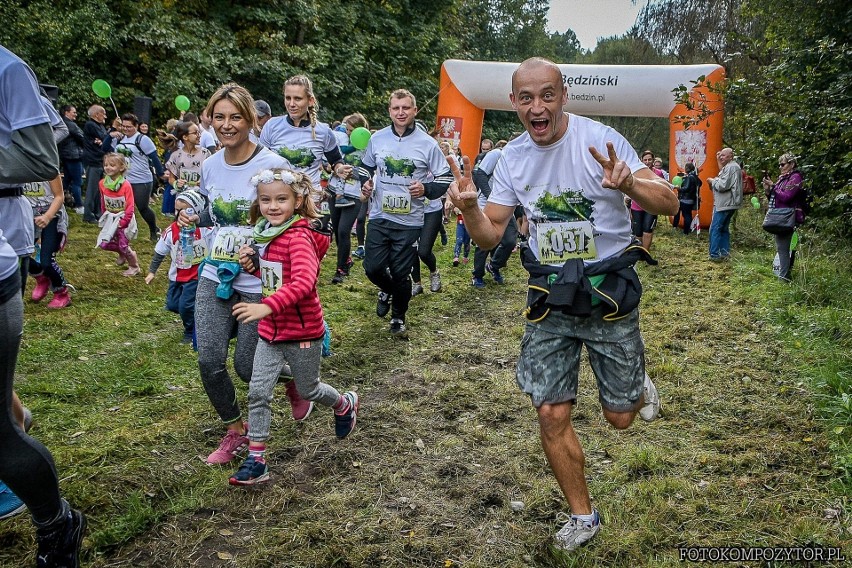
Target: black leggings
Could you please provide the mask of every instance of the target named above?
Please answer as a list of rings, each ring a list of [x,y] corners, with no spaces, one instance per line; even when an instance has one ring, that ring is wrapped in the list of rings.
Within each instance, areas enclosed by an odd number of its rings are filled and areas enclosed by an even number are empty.
[[[45,275],[50,279],[52,291],[61,290],[66,284],[63,273],[56,260],[56,255],[58,252],[60,244],[60,235],[57,230],[58,222],[58,218],[54,218],[41,232],[40,252],[39,258],[27,257],[28,261],[28,273],[33,276]]]
[[[17,291],[20,287],[19,276],[17,272],[0,283],[0,336],[0,424],[0,477],[27,506],[35,522],[44,525],[56,519],[63,513],[63,504],[59,493],[57,472],[50,452],[39,442],[25,433],[15,421],[12,412],[12,398],[14,373],[23,331],[23,301]]]
[[[361,202],[357,217],[356,230],[356,238],[359,246],[364,246],[366,230],[365,232],[367,216],[369,208],[368,202]]]
[[[415,259],[412,269],[412,278],[414,282],[421,282],[420,260],[425,263],[431,274],[437,270],[437,260],[433,252],[433,248],[440,229],[443,227],[443,214],[441,210],[424,214],[424,223],[421,229],[418,247],[418,258]]]
[[[344,271],[348,270],[346,264],[350,256],[351,250],[351,230],[356,221],[359,211],[359,206],[357,204],[352,206],[341,208],[334,206],[331,209],[331,218],[337,246],[337,269]]]
[[[156,217],[154,212],[150,207],[150,199],[153,186],[153,182],[139,184],[130,184],[133,190],[135,206],[147,224],[149,228],[152,237],[158,235],[159,230],[156,224]]]

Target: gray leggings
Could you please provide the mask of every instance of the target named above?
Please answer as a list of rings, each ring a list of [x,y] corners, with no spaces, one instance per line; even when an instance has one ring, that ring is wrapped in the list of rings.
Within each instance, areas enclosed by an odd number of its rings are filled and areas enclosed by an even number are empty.
[[[229,424],[240,420],[242,416],[237,400],[234,386],[226,366],[229,346],[233,330],[236,329],[236,343],[233,362],[236,373],[245,382],[250,382],[252,375],[252,369],[258,337],[257,322],[240,324],[232,314],[232,307],[238,302],[258,303],[262,297],[260,293],[255,294],[242,292],[236,290],[229,300],[224,301],[216,297],[217,283],[204,277],[199,277],[196,296],[195,313],[199,368],[202,382],[209,399],[214,408],[224,423]]]
[[[313,401],[331,408],[340,399],[340,393],[331,386],[319,380],[322,345],[322,338],[310,341],[292,341],[273,344],[261,339],[257,344],[254,359],[254,366],[249,388],[248,402],[249,410],[249,440],[256,442],[263,442],[269,438],[273,392],[285,363],[289,363],[298,393],[305,400]]]

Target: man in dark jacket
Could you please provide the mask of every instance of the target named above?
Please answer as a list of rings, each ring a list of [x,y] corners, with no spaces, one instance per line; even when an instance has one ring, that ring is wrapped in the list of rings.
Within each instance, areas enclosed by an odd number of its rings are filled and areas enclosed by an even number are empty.
[[[84,133],[76,123],[77,111],[73,105],[66,105],[61,108],[62,118],[70,134],[58,145],[58,149],[64,175],[66,191],[70,191],[74,200],[74,209],[79,215],[84,213],[81,191],[83,166],[82,161],[84,142]]]
[[[101,105],[92,105],[88,110],[89,119],[83,127],[84,141],[82,159],[83,165],[86,169],[87,182],[83,218],[85,222],[96,223],[100,215],[100,196],[98,184],[103,174],[103,155],[111,150],[112,140],[105,127],[106,111]]]

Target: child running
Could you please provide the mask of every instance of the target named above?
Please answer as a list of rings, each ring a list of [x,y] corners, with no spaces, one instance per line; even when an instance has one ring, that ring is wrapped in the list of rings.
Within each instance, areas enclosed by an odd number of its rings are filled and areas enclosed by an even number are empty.
[[[163,260],[167,255],[171,257],[171,264],[169,268],[169,285],[166,298],[166,309],[180,315],[184,328],[183,343],[196,345],[195,328],[195,299],[198,280],[198,266],[207,255],[214,230],[209,227],[193,227],[192,250],[191,255],[184,252],[181,240],[181,228],[176,220],[163,231],[154,249],[154,253],[145,282],[150,284]],[[177,215],[185,209],[189,216],[200,211],[207,205],[204,198],[197,190],[186,190],[176,196],[174,208]]]
[[[105,250],[118,252],[117,265],[123,265],[126,261],[130,267],[122,274],[128,277],[137,276],[140,272],[137,255],[128,242],[137,236],[138,230],[134,212],[135,204],[132,186],[124,177],[127,167],[124,156],[118,153],[113,152],[104,155],[104,177],[99,183],[101,198],[101,207],[104,212],[98,222],[101,229],[98,239],[98,246]]]
[[[260,249],[260,261],[252,247],[244,246],[240,249],[240,262],[244,269],[260,276],[263,298],[260,303],[237,302],[232,311],[239,322],[246,323],[260,320],[258,327],[259,336],[248,394],[249,420],[248,426],[249,456],[229,480],[230,485],[252,485],[269,481],[269,475],[265,457],[271,419],[271,403],[274,389],[285,363],[289,363],[299,395],[305,400],[331,407],[334,411],[336,436],[342,440],[355,428],[360,399],[355,392],[341,393],[319,379],[320,365],[324,333],[323,312],[317,292],[320,261],[330,246],[329,236],[312,228],[311,223],[320,217],[311,196],[315,191],[309,178],[305,174],[277,168],[262,171],[251,179],[257,190],[257,199],[251,210],[252,220],[256,220],[253,236]]]

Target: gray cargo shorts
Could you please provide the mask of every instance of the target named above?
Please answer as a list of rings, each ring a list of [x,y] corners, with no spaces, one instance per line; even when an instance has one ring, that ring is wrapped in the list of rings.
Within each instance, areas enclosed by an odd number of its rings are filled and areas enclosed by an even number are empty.
[[[611,322],[602,320],[602,309],[597,306],[589,317],[576,317],[553,311],[544,319],[538,322],[528,322],[522,341],[516,377],[520,389],[531,397],[533,405],[537,408],[544,404],[553,404],[577,400],[581,347],[585,345],[591,367],[597,380],[600,401],[603,408],[615,412],[627,412],[634,409],[642,396],[645,370],[644,345],[639,329],[638,308],[624,318]]]

